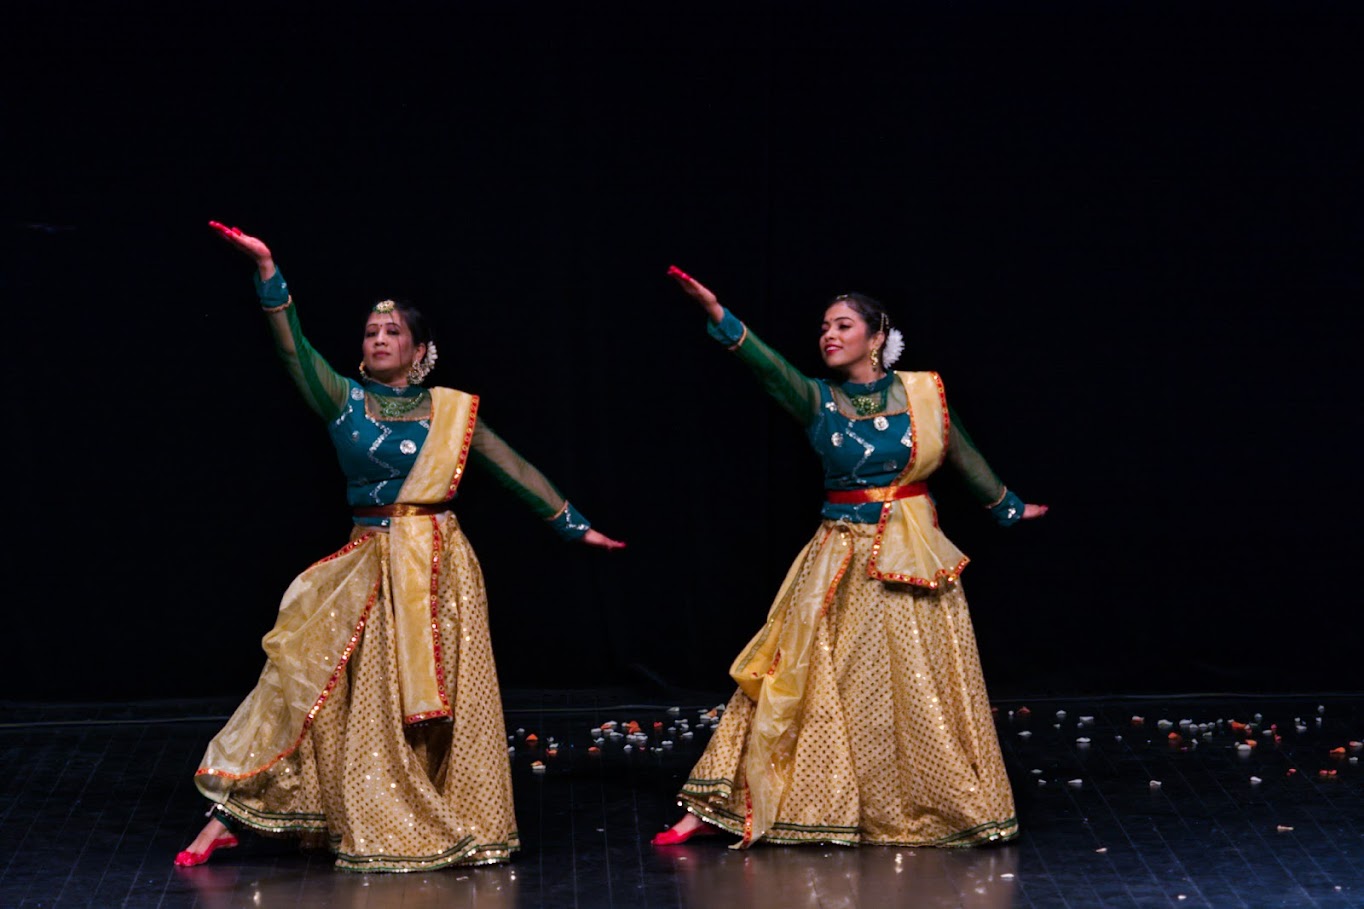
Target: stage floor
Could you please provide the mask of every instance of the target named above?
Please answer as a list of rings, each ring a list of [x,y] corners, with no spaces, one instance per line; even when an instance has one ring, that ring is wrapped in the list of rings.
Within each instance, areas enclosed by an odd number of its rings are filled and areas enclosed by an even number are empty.
[[[1364,694],[1214,695],[999,700],[996,720],[1024,831],[1015,842],[971,850],[762,846],[743,852],[728,849],[729,837],[698,838],[683,846],[652,847],[648,839],[680,814],[673,796],[710,734],[704,713],[722,703],[727,693],[692,693],[672,701],[625,691],[507,691],[506,704],[522,850],[510,865],[407,874],[356,874],[333,870],[328,854],[300,852],[291,842],[252,837],[197,869],[175,869],[171,860],[201,826],[205,804],[191,783],[202,749],[236,703],[0,704],[0,907],[351,907],[355,909],[503,907],[971,907],[975,909],[1157,907],[1236,909],[1364,906]],[[626,753],[629,738],[609,739],[592,754],[592,729],[638,722],[650,740]]]

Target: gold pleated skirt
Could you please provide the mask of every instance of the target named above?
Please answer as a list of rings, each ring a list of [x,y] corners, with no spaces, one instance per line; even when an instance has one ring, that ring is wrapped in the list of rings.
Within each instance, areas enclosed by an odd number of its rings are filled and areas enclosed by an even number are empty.
[[[276,683],[267,685],[267,676],[297,671],[273,653],[260,682],[208,749],[211,756],[220,742],[240,753],[271,757],[285,741],[291,745],[261,771],[224,783],[218,776],[200,784],[220,787],[213,796],[236,823],[269,835],[297,835],[309,845],[331,848],[339,868],[357,871],[410,871],[506,861],[519,848],[502,709],[489,633],[486,596],[480,565],[452,515],[442,518],[441,573],[437,592],[444,685],[454,719],[404,725],[398,682],[399,661],[389,584],[376,584],[366,616],[350,604],[336,610],[356,609],[361,635],[312,718],[281,734]],[[345,624],[339,623],[330,648],[344,645]],[[338,666],[343,653],[312,657]],[[353,541],[366,532],[357,527]]]
[[[807,647],[808,665],[793,722],[781,735],[776,759],[765,761],[757,772],[780,776],[750,787],[747,750],[758,704],[741,688],[734,693],[709,743],[678,796],[683,807],[700,818],[742,838],[754,815],[753,793],[781,793],[762,840],[782,844],[819,843],[919,846],[968,846],[1010,839],[1019,833],[1013,797],[1001,755],[966,600],[959,584],[936,590],[869,579],[865,569],[873,542],[875,526],[825,523],[795,565],[769,619],[769,628],[798,620],[815,625]]]

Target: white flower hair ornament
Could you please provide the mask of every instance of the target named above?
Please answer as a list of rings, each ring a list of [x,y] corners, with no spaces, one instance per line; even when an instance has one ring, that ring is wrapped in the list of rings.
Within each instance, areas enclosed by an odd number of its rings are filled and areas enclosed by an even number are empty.
[[[426,345],[426,351],[422,359],[413,363],[408,375],[409,383],[419,385],[423,382],[434,367],[438,356],[435,341],[428,341]]]
[[[886,342],[880,356],[883,368],[889,371],[904,352],[904,338],[899,329],[891,328],[887,334]]]

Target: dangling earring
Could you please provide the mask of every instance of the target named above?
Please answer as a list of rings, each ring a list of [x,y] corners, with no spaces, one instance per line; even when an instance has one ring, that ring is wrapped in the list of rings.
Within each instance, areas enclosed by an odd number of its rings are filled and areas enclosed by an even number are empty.
[[[358,368],[359,374],[362,380],[368,381],[369,377],[365,369],[363,359],[360,363]]]
[[[876,347],[872,347],[869,356],[870,363],[873,369],[880,369],[880,349]]]
[[[408,375],[409,384],[420,385],[429,374],[435,365],[438,354],[434,341],[427,341],[423,357],[414,361],[410,368]]]

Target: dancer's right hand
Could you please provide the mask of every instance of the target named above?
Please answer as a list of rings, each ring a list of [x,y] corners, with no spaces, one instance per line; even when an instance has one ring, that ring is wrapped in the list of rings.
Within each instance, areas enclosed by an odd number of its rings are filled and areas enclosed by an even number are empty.
[[[209,226],[225,241],[255,261],[260,271],[262,279],[268,280],[273,274],[274,266],[271,251],[265,243],[260,239],[242,232],[239,228],[227,226],[217,221],[208,221]]]
[[[723,319],[724,313],[723,307],[719,304],[716,295],[689,275],[673,264],[668,270],[668,275],[674,278],[686,293],[698,302],[707,313],[712,322],[718,323]]]

